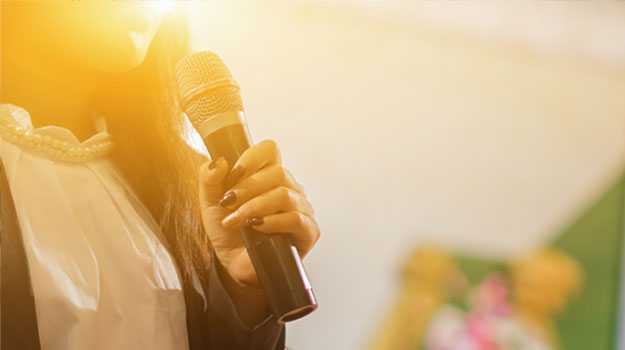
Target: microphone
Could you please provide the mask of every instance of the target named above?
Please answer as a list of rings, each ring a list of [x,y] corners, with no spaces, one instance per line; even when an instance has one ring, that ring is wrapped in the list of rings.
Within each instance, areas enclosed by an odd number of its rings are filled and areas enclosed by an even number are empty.
[[[186,56],[178,62],[176,69],[181,107],[203,140],[212,159],[223,157],[227,160],[229,167],[233,166],[239,157],[252,143],[246,124],[242,101],[239,91],[240,87],[218,55],[205,51]],[[316,310],[318,305],[298,252],[286,233],[272,234],[262,233],[250,227],[243,227],[241,231],[245,245],[273,313],[281,324],[301,318]]]

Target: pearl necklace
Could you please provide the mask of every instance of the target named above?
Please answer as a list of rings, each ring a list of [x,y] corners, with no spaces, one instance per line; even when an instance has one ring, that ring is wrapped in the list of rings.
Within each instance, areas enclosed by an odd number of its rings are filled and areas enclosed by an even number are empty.
[[[66,161],[75,162],[83,162],[102,157],[110,153],[114,149],[114,144],[109,135],[104,140],[88,145],[80,145],[74,146],[67,142],[59,140],[48,135],[40,135],[35,131],[27,129],[23,127],[13,119],[5,115],[0,120],[0,124],[1,134],[3,139],[12,143],[21,145],[34,151],[44,153],[55,158]]]

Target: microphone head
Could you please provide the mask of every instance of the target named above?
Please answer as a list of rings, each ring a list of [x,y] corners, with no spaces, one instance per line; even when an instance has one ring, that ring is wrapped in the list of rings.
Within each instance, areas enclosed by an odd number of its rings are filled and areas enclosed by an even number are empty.
[[[182,110],[186,113],[194,127],[198,127],[201,123],[215,115],[227,112],[244,112],[238,84],[233,78],[229,70],[218,55],[208,51],[191,54],[183,58],[177,63],[176,72]]]

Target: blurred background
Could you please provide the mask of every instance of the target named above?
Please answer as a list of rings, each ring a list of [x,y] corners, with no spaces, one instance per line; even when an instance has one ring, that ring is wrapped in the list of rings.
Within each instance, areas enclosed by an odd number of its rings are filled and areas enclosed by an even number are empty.
[[[586,270],[585,291],[596,287],[609,290],[610,303],[601,307],[612,314],[593,316],[602,322],[593,331],[607,348],[615,348],[615,303],[620,235],[611,233],[622,218],[617,208],[623,197],[619,186],[625,165],[625,1],[431,1],[387,0],[301,1],[197,0],[187,2],[196,50],[211,50],[221,55],[241,85],[250,130],[255,141],[274,138],[282,148],[284,162],[306,188],[322,230],[322,238],[305,263],[321,307],[317,312],[288,326],[287,344],[296,350],[390,348],[383,339],[404,316],[393,316],[406,290],[399,273],[420,247],[433,246],[445,256],[474,261],[494,261],[505,265],[540,247],[556,245]],[[591,271],[598,255],[611,257],[601,269],[601,285],[594,285]],[[560,343],[571,349],[570,327],[564,322]],[[583,252],[586,242],[595,240],[609,236],[589,254]],[[583,217],[598,207],[597,226]],[[579,238],[567,243],[567,231]],[[613,249],[604,255],[601,246]]]

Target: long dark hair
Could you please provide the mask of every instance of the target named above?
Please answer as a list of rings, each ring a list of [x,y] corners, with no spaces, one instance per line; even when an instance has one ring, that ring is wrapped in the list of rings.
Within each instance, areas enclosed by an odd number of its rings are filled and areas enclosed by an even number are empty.
[[[193,266],[208,267],[210,245],[202,229],[198,196],[198,172],[200,164],[206,159],[191,148],[184,140],[185,124],[184,116],[178,107],[174,68],[177,61],[189,52],[189,34],[183,9],[175,9],[165,17],[153,41],[145,59],[138,67],[127,73],[105,76],[100,85],[96,100],[96,110],[106,117],[110,133],[116,142],[117,146],[113,156],[117,166],[161,227],[184,278],[188,278]]]

